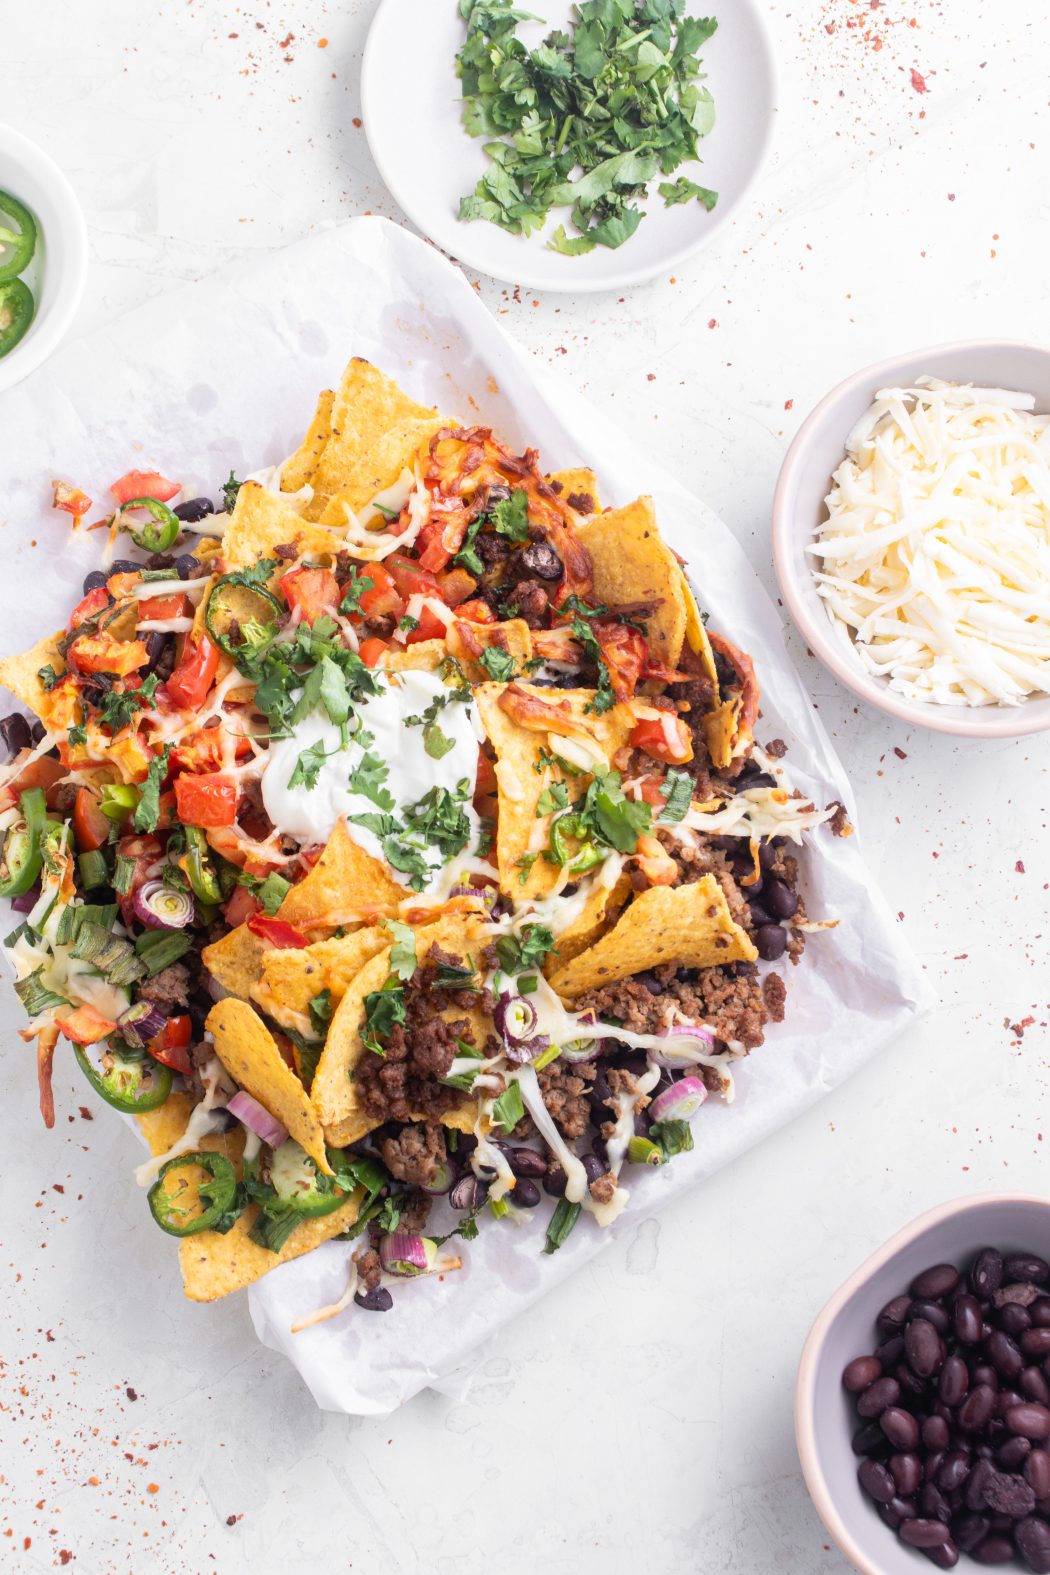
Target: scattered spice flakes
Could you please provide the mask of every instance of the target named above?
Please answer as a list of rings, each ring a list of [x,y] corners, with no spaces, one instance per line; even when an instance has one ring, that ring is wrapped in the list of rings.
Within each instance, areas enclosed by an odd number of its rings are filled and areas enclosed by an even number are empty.
[[[1025,866],[1022,860],[1018,859],[1015,863],[1015,873],[1024,874],[1026,873]]]
[[[907,753],[898,746],[894,746],[894,754],[901,760],[905,760],[908,758]]]
[[[923,75],[913,67],[910,72],[910,80],[912,88],[916,93],[925,94],[929,91],[926,81]]]

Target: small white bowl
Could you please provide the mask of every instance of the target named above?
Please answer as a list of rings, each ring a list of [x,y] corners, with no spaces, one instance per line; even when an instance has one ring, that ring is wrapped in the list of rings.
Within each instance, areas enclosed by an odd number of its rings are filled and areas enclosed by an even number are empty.
[[[852,1358],[870,1353],[878,1342],[874,1320],[887,1301],[906,1291],[912,1279],[925,1268],[942,1262],[965,1268],[984,1245],[1050,1257],[1050,1199],[1031,1195],[987,1195],[954,1200],[918,1217],[876,1252],[837,1291],[815,1321],[802,1352],[795,1392],[796,1441],[806,1484],[821,1519],[843,1554],[861,1575],[920,1575],[932,1566],[921,1553],[902,1544],[880,1517],[857,1481],[858,1458],[852,1452],[851,1439],[860,1424],[841,1380],[843,1369]]]
[[[88,265],[87,228],[79,202],[67,178],[46,152],[12,127],[0,123],[0,188],[24,204],[34,215],[38,228],[37,250],[24,276],[35,298],[36,311],[28,332],[7,356],[0,358],[0,392],[13,386],[42,364],[58,346],[72,323],[84,291]]]
[[[831,487],[831,477],[844,458],[847,436],[872,403],[878,388],[910,385],[925,372],[948,381],[1017,390],[1034,395],[1039,412],[1050,411],[1050,350],[1022,342],[981,340],[911,352],[860,370],[830,391],[808,416],[790,446],[780,472],[773,503],[772,536],[776,572],[785,603],[810,647],[830,671],[861,699],[910,726],[976,739],[1021,736],[1050,728],[1050,696],[1032,696],[1017,706],[964,707],[909,700],[890,689],[888,681],[869,675],[832,624],[814,578],[815,560],[804,549],[814,540],[819,522],[826,518],[824,500]]]

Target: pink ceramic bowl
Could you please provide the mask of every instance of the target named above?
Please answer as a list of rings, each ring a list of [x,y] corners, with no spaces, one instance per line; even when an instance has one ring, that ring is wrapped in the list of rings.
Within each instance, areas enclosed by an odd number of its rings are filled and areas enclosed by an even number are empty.
[[[795,1417],[797,1446],[807,1487],[827,1530],[850,1563],[862,1575],[920,1575],[932,1567],[923,1554],[904,1545],[882,1521],[857,1482],[858,1459],[851,1450],[851,1436],[858,1426],[851,1397],[842,1389],[841,1372],[853,1357],[871,1352],[877,1342],[874,1318],[890,1298],[904,1291],[919,1271],[940,1261],[966,1266],[984,1245],[1050,1257],[1050,1198],[1021,1195],[991,1195],[955,1200],[925,1213],[890,1239],[863,1264],[832,1297],[814,1323],[803,1350],[796,1383]]]
[[[805,551],[825,514],[824,503],[834,471],[843,460],[849,432],[870,406],[878,388],[910,384],[924,372],[951,381],[1001,387],[1033,394],[1038,411],[1050,411],[1050,351],[1018,341],[973,341],[908,353],[866,368],[840,383],[813,409],[797,433],[783,462],[773,502],[772,535],[776,572],[784,600],[808,645],[835,676],[861,699],[910,726],[977,739],[1020,736],[1050,728],[1050,696],[1033,696],[1018,706],[963,707],[910,701],[892,691],[886,681],[869,675],[857,659],[845,631],[831,621],[815,584],[813,556]]]

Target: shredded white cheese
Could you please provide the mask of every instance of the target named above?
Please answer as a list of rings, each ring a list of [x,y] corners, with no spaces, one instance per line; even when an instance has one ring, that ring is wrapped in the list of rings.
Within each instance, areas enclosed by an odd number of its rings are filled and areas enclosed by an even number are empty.
[[[890,688],[911,699],[963,705],[1018,704],[1030,693],[1050,691],[1050,414],[1033,414],[1034,398],[1021,393],[956,385],[923,376],[913,388],[884,388],[847,441],[847,458],[835,473],[818,539],[807,550],[822,561],[816,579],[833,625],[870,674],[887,678]]]

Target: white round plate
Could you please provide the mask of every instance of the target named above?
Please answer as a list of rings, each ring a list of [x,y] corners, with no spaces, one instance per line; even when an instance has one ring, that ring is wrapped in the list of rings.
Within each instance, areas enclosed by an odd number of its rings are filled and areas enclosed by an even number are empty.
[[[679,172],[720,193],[716,208],[709,215],[697,201],[667,209],[657,195],[646,201],[647,218],[620,249],[597,248],[581,257],[566,257],[547,248],[547,238],[568,216],[568,208],[553,212],[544,230],[529,237],[516,237],[485,221],[461,223],[456,217],[461,196],[472,191],[488,164],[480,138],[473,138],[462,128],[460,86],[454,63],[466,33],[456,0],[382,0],[369,32],[362,67],[363,120],[371,151],[383,180],[412,222],[435,243],[472,269],[534,289],[579,292],[620,289],[670,271],[724,228],[760,167],[770,143],[775,115],[775,71],[772,47],[756,0],[714,0],[698,9],[718,16],[718,30],[700,53],[708,87],[715,100],[716,126],[701,143],[702,163],[684,165]],[[567,0],[525,0],[521,8],[543,17],[543,23],[521,24],[521,37],[533,48],[553,27],[566,25],[572,8]]]

